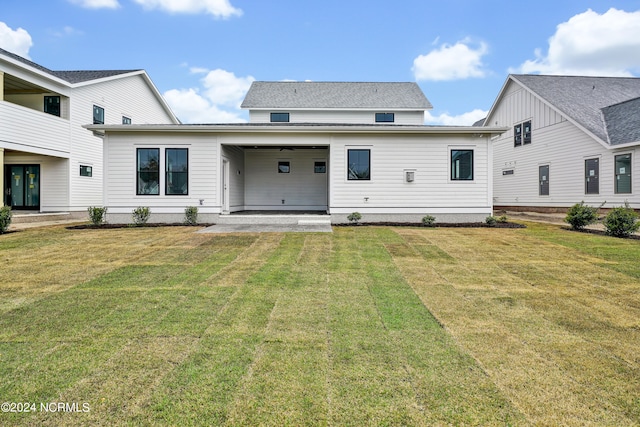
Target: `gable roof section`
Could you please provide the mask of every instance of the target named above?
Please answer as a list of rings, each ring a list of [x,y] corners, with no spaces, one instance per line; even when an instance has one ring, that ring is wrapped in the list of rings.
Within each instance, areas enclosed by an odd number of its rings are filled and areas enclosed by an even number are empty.
[[[361,109],[426,110],[433,107],[417,84],[409,82],[266,82],[253,82],[241,106],[247,109]]]
[[[139,69],[135,70],[89,70],[67,71],[54,71],[33,62],[27,59],[0,48],[0,54],[10,58],[27,66],[35,69],[39,71],[62,80],[70,84],[77,84],[116,76],[126,74],[144,71]]]
[[[636,142],[640,141],[640,97],[628,101],[602,108],[602,112],[610,144],[615,146],[622,144]]]
[[[631,140],[627,137],[619,136],[624,130],[613,130],[624,121],[626,128],[634,122],[624,118],[624,114],[629,112],[631,108],[639,104],[622,105],[609,111],[609,123],[606,125],[605,109],[614,105],[623,103],[640,97],[640,78],[624,77],[555,76],[543,75],[511,75],[510,78],[522,85],[576,124],[589,132],[607,145],[615,145],[640,140],[639,138]],[[611,132],[615,132],[618,136],[612,138]],[[640,129],[636,128],[635,132],[639,133]]]

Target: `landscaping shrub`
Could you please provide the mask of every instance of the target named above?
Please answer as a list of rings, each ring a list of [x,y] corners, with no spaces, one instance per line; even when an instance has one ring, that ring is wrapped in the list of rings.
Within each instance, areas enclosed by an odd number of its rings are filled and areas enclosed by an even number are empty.
[[[1,208],[0,209],[0,234],[2,234],[6,232],[12,220],[12,214],[11,207],[9,206],[5,206]]]
[[[429,227],[433,227],[435,223],[435,217],[430,215],[427,215],[422,218],[422,224],[425,226]]]
[[[625,202],[625,206],[615,207],[607,214],[603,222],[606,234],[615,237],[628,237],[640,229],[640,222],[638,222],[638,214],[631,208],[629,206],[628,202]]]
[[[359,212],[355,211],[357,212],[352,212],[352,213],[348,215],[347,219],[349,220],[351,224],[356,225],[357,225],[360,220],[362,217],[362,216]]]
[[[198,208],[195,206],[188,206],[185,210],[185,224],[190,225],[195,225],[197,224],[198,212]]]
[[[583,201],[572,206],[567,213],[564,221],[570,224],[572,229],[577,230],[583,230],[587,226],[596,222],[598,218],[597,212],[598,208],[585,205]]]
[[[497,219],[493,216],[488,216],[487,218],[486,216],[485,223],[489,226],[493,227],[496,225],[497,221]]]
[[[145,224],[146,224],[149,219],[151,213],[149,208],[147,207],[139,207],[135,209],[134,208],[132,215],[133,220],[135,225],[137,226],[141,226]]]
[[[506,215],[503,215],[495,219],[499,223],[507,223],[508,221],[508,219]]]
[[[106,207],[89,207],[88,212],[90,220],[93,225],[98,226],[102,224],[106,221],[106,217],[107,209]]]

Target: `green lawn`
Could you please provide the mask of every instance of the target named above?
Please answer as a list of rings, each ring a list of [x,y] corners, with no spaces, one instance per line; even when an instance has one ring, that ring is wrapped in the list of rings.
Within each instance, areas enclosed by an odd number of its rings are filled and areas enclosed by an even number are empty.
[[[35,413],[0,413],[0,425],[391,425],[640,425],[640,242],[572,232],[553,225],[529,224],[527,229],[493,229],[337,227],[332,234],[276,233],[219,235],[195,234],[191,227],[67,230],[59,226],[0,235],[0,402],[36,403]],[[60,402],[79,412],[46,412],[40,405]]]

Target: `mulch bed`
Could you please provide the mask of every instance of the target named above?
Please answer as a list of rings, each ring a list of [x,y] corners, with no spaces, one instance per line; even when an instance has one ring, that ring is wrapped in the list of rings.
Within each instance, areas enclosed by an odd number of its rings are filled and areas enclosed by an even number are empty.
[[[181,223],[150,223],[142,225],[126,224],[111,224],[108,223],[99,225],[89,224],[83,224],[64,227],[67,229],[72,230],[95,229],[111,229],[134,228],[146,228],[169,227],[178,227],[176,226],[185,227],[207,227],[216,224],[195,224],[193,225]]]
[[[426,226],[420,223],[389,222],[360,222],[356,224],[345,223],[343,224],[331,224],[334,226],[383,226],[406,227],[440,228],[508,228],[513,229],[522,228],[526,228],[526,226],[522,224],[506,222],[507,223],[497,223],[494,225],[489,225],[483,222],[465,223],[436,223],[431,226]]]
[[[582,233],[592,234],[602,236],[615,237],[617,236],[611,236],[607,234],[604,230],[590,229],[576,230],[569,227],[561,227],[562,229],[575,232]],[[636,240],[640,240],[640,235],[634,234],[633,235],[626,237],[621,237],[619,238],[624,238]]]

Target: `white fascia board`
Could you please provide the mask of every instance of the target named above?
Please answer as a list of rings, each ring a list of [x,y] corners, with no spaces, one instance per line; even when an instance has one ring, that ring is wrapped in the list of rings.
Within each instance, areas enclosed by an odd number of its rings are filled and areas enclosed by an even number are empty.
[[[507,131],[507,127],[448,126],[406,125],[329,125],[325,124],[311,125],[293,125],[281,126],[265,124],[266,125],[255,124],[247,126],[230,124],[210,125],[83,125],[87,130],[111,133],[125,132],[130,133],[147,132],[156,133],[160,132],[175,133],[304,133],[312,134],[317,133],[340,133],[377,134],[381,135],[390,134],[425,134],[474,135],[480,137],[488,137],[492,135],[501,134]]]

